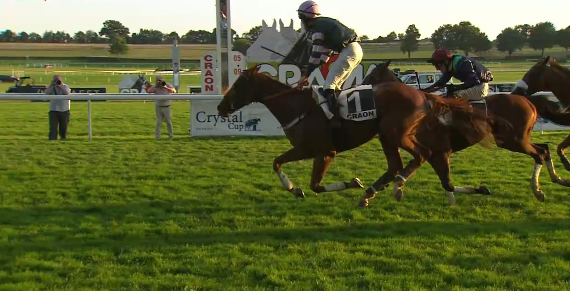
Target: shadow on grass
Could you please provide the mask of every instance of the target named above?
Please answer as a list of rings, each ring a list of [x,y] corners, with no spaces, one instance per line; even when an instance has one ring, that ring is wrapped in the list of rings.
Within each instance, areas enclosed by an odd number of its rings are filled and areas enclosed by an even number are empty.
[[[432,221],[414,222],[410,221],[394,222],[360,222],[334,226],[287,227],[268,224],[252,230],[231,230],[231,223],[215,225],[197,230],[179,229],[175,232],[167,230],[165,222],[177,219],[167,215],[173,211],[180,215],[193,216],[197,218],[209,217],[212,210],[212,205],[204,206],[195,201],[189,209],[176,209],[170,203],[148,203],[85,207],[68,207],[0,208],[0,228],[24,229],[28,227],[36,229],[33,234],[24,234],[4,235],[4,239],[0,243],[0,256],[5,258],[28,252],[82,251],[92,249],[119,250],[125,248],[152,248],[182,245],[191,245],[198,246],[224,244],[257,244],[280,245],[284,243],[311,243],[323,241],[354,243],[360,240],[377,239],[412,238],[428,239],[446,237],[455,239],[493,235],[513,234],[523,239],[539,234],[570,230],[570,219],[559,219],[486,222],[448,222]],[[111,221],[121,224],[121,219],[136,213],[134,220],[138,223],[154,226],[133,234],[124,228],[120,231],[107,223]],[[88,216],[108,225],[102,228],[90,229],[82,224]],[[146,218],[152,209],[162,211],[163,216],[157,220]],[[43,225],[56,225],[56,231],[41,230]],[[138,217],[143,217],[142,221],[137,221]],[[66,232],[58,229],[71,229]]]

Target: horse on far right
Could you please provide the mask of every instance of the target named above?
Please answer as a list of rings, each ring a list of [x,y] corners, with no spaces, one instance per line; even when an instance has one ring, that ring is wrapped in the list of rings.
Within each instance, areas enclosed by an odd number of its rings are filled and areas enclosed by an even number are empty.
[[[518,81],[515,88],[511,93],[524,96],[535,106],[540,118],[562,126],[570,126],[570,89],[570,69],[561,65],[554,59],[547,55],[543,60],[539,61],[526,72],[522,79]],[[560,158],[562,163],[567,171],[570,171],[570,162],[565,155],[565,149],[570,146],[570,134],[564,141],[557,146],[557,153]],[[552,92],[558,102],[541,96],[533,96],[533,94],[543,91],[548,91]]]

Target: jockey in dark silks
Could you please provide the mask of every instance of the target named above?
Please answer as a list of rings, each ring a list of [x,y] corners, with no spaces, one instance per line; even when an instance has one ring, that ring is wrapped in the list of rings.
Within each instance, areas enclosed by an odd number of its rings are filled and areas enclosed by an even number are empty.
[[[330,110],[334,115],[330,122],[333,127],[337,127],[340,125],[338,117],[338,104],[334,91],[339,90],[351,73],[360,63],[363,56],[363,52],[359,43],[359,39],[355,32],[338,21],[338,20],[326,17],[320,17],[318,6],[314,1],[306,1],[302,3],[297,11],[300,19],[310,35],[313,44],[310,56],[308,69],[304,73],[300,83],[303,84],[311,73],[322,64],[328,61],[333,52],[338,52],[338,59],[331,66],[323,87],[325,96],[329,104]]]
[[[430,87],[423,89],[426,92],[432,92],[442,88],[447,88],[447,96],[454,95],[455,97],[464,98],[470,101],[480,101],[487,97],[489,89],[488,82],[493,81],[493,75],[487,68],[480,63],[470,58],[463,56],[450,54],[449,50],[443,49],[438,49],[433,53],[432,57],[428,62],[434,65],[436,69],[443,73],[442,78]],[[453,77],[464,83],[459,85],[446,84]]]

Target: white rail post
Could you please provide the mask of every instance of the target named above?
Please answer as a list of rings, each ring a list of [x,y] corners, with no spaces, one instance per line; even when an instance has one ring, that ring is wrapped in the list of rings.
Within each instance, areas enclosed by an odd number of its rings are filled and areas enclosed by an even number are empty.
[[[89,140],[92,140],[92,129],[91,112],[91,100],[88,100],[88,136]]]

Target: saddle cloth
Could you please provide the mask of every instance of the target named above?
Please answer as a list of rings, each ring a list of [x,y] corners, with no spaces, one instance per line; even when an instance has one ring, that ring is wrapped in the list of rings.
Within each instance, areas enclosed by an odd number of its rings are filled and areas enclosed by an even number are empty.
[[[360,85],[339,91],[334,91],[337,97],[339,108],[340,117],[345,120],[360,121],[370,120],[377,118],[377,114],[372,85]],[[328,103],[324,95],[324,90],[321,86],[312,85],[313,93],[313,97],[318,103],[329,120],[334,116],[329,109]]]

